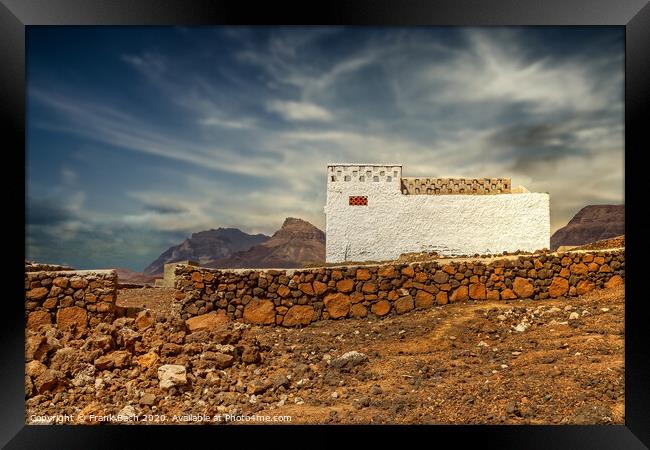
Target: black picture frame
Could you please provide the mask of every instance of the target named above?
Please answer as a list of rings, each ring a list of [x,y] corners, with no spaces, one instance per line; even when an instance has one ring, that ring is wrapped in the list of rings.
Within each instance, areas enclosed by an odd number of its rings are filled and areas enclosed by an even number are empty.
[[[32,25],[323,25],[401,26],[612,25],[625,26],[625,135],[626,249],[625,426],[519,426],[345,427],[347,431],[375,436],[383,439],[387,433],[401,435],[416,446],[414,431],[432,436],[417,436],[433,444],[449,439],[456,448],[472,442],[486,448],[561,448],[620,449],[647,448],[650,442],[650,389],[645,381],[650,380],[647,320],[643,310],[645,301],[641,271],[647,221],[643,213],[643,165],[639,161],[650,146],[643,117],[647,115],[650,95],[650,7],[646,0],[476,0],[412,1],[364,0],[314,3],[308,2],[280,5],[274,2],[157,0],[0,0],[0,108],[4,132],[4,155],[18,156],[14,166],[4,162],[5,199],[14,202],[15,211],[25,212],[25,173],[16,167],[25,160],[25,27]],[[6,274],[12,293],[3,299],[2,350],[0,398],[3,414],[0,424],[0,444],[8,448],[109,448],[132,447],[134,435],[143,435],[150,447],[157,441],[167,442],[181,435],[188,446],[205,437],[215,447],[243,431],[247,437],[239,443],[250,446],[254,437],[250,430],[285,434],[268,442],[284,445],[310,445],[314,438],[325,443],[341,431],[336,427],[320,427],[316,436],[312,427],[200,427],[155,426],[139,427],[111,426],[26,426],[24,394],[24,306],[19,299],[23,295],[24,243],[14,238],[24,232],[24,224],[6,214],[7,234],[15,245],[15,257],[10,260]]]

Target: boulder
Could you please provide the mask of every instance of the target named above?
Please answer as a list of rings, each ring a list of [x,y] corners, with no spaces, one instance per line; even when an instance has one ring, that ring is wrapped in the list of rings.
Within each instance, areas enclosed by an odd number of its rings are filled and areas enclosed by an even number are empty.
[[[436,272],[433,277],[433,281],[438,284],[442,284],[446,283],[449,279],[449,274],[441,270],[436,271]]]
[[[465,301],[469,299],[469,291],[467,286],[461,285],[463,286],[460,286],[452,293],[450,298],[450,302],[454,303],[460,301]]]
[[[277,294],[281,297],[284,298],[288,297],[290,295],[291,291],[288,287],[284,285],[280,285],[277,290]]]
[[[407,266],[403,268],[402,267],[401,272],[402,274],[408,277],[413,277],[415,272],[414,273],[414,268],[411,266]]]
[[[72,306],[59,309],[56,316],[56,320],[58,328],[63,331],[68,330],[74,331],[76,337],[80,337],[83,333],[87,326],[87,313],[85,309],[77,306]]]
[[[186,323],[190,333],[197,331],[209,331],[218,329],[227,325],[229,321],[229,319],[224,310],[218,310],[220,311],[215,311],[188,319]],[[137,318],[136,319],[136,327],[138,325]],[[244,315],[246,315],[246,311],[245,309]]]
[[[135,319],[135,325],[138,330],[142,331],[152,326],[155,322],[155,318],[153,314],[152,314],[150,310],[143,310],[138,313]]]
[[[51,324],[51,315],[46,311],[40,310],[32,312],[28,315],[27,323],[26,325],[27,329],[38,329],[42,325],[47,325]]]
[[[366,294],[372,294],[377,292],[377,286],[375,283],[369,282],[365,282],[362,287],[362,292]]]
[[[325,297],[324,302],[326,308],[331,318],[337,319],[335,318],[345,317],[348,313],[350,309],[350,301],[348,296],[340,293],[335,294],[331,294]],[[341,281],[347,281],[346,279]]]
[[[354,281],[350,279],[345,279],[341,280],[336,283],[336,287],[339,292],[347,293],[350,292],[354,289]]]
[[[532,283],[528,280],[524,278],[520,277],[516,277],[513,283],[513,289],[519,298],[529,298],[533,296],[534,291],[534,287]]]
[[[358,304],[353,304],[350,309],[350,316],[356,318],[362,318],[367,316],[367,309],[364,305],[357,303]]]
[[[373,277],[372,276],[370,271],[366,269],[358,269],[356,273],[356,277],[358,280],[365,281],[369,280]]]
[[[66,289],[68,286],[69,282],[68,278],[64,277],[56,277],[58,278],[54,278],[53,283],[52,281],[53,285]]]
[[[49,289],[45,287],[38,287],[27,291],[26,296],[27,300],[41,300],[45,298],[49,293]]]
[[[284,316],[282,323],[283,327],[284,326],[290,327],[298,325],[308,325],[313,320],[314,314],[314,307],[307,305],[294,305],[288,310]]]
[[[434,297],[432,294],[427,292],[423,290],[418,290],[415,297],[415,308],[427,308],[432,306]]]
[[[313,288],[312,283],[301,283],[298,285],[298,289],[307,295],[312,296],[316,293],[315,292]]]
[[[315,295],[320,295],[324,293],[327,289],[327,284],[319,281],[314,281],[313,284],[313,288]]]
[[[414,302],[413,298],[409,295],[400,298],[394,302],[394,308],[397,313],[400,314],[410,311],[414,309]]]
[[[569,282],[564,278],[558,277],[554,277],[548,289],[548,293],[550,297],[556,298],[564,295],[568,292],[569,288]]]
[[[389,313],[391,306],[390,302],[389,302],[385,300],[382,300],[375,303],[371,306],[371,309],[372,313],[378,316],[383,316]]]
[[[591,291],[595,289],[595,283],[591,281],[587,280],[582,280],[577,283],[576,288],[576,292],[578,295],[582,295]]]
[[[605,281],[604,287],[607,288],[613,288],[624,285],[624,281],[622,277],[619,275],[613,275],[606,283]]]
[[[570,269],[573,274],[580,275],[586,275],[589,271],[589,269],[587,265],[581,262],[576,264],[571,265]]]
[[[273,302],[269,300],[265,300],[253,299],[244,307],[243,318],[246,323],[262,324],[275,324],[275,307]]]
[[[378,276],[386,278],[391,278],[395,277],[396,271],[395,273],[395,268],[392,266],[384,266],[379,268],[378,268],[377,272]]]
[[[486,299],[486,288],[485,284],[481,283],[472,283],[474,284],[470,284],[468,291],[469,291],[469,297],[472,299],[477,300],[481,300]]]

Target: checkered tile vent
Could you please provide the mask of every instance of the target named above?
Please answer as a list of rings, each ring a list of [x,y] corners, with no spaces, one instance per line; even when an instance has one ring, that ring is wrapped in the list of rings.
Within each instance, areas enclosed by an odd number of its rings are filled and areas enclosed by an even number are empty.
[[[349,199],[349,205],[352,206],[367,206],[368,204],[368,200],[367,196],[350,196]]]

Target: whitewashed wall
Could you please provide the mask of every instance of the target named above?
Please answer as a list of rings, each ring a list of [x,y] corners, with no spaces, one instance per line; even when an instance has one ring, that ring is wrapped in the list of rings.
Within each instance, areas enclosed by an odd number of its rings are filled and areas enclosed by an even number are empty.
[[[550,247],[550,220],[549,195],[545,193],[533,193],[482,195],[403,195],[400,191],[401,166],[348,166],[328,166],[326,217],[326,262],[381,260],[393,259],[406,252],[436,251],[444,255],[511,252],[519,250],[532,251]],[[368,196],[368,206],[348,206],[348,196]],[[360,173],[364,173],[365,181],[358,181]],[[369,177],[365,174],[368,169],[373,173]]]

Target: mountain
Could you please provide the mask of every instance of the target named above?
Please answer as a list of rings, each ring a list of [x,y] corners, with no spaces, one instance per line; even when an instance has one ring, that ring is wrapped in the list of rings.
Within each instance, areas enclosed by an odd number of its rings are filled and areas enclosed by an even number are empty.
[[[268,240],[245,251],[237,252],[228,257],[216,260],[208,264],[208,267],[221,268],[298,268],[310,263],[325,264],[325,233],[308,222],[300,219],[290,217],[285,220],[281,228]]]
[[[117,273],[118,277],[118,282],[121,284],[132,284],[149,285],[153,285],[155,281],[155,277],[146,275],[141,272],[132,271],[132,270],[124,268],[116,268],[114,269]]]
[[[551,237],[551,250],[555,250],[560,246],[576,246],[585,244],[622,235],[625,233],[624,227],[625,223],[624,216],[624,205],[590,205],[581,209],[571,220],[566,226],[556,231]]]
[[[214,260],[226,258],[237,252],[244,251],[268,240],[269,236],[261,234],[251,235],[234,228],[219,228],[192,234],[190,238],[178,245],[171,247],[163,253],[142,272],[146,275],[162,274],[164,264],[177,261],[188,260],[195,260],[201,265],[205,265]]]

